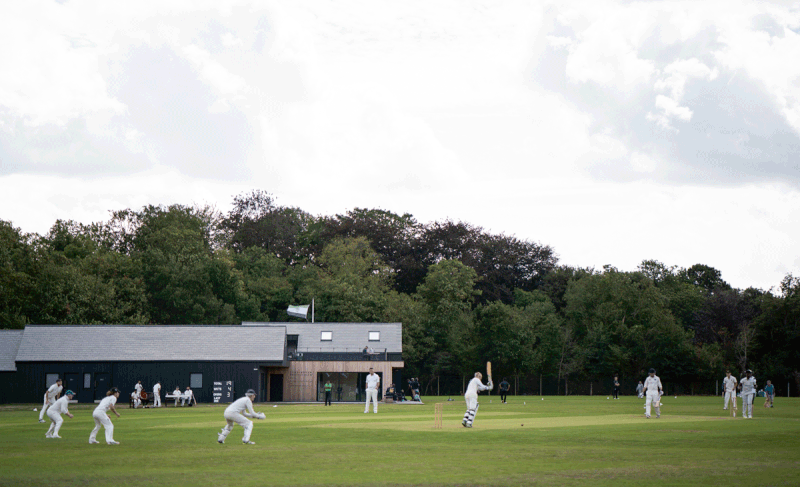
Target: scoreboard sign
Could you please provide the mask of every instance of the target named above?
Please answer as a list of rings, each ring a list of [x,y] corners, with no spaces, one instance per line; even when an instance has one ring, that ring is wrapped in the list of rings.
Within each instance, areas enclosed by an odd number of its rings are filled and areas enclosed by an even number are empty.
[[[234,401],[234,396],[233,381],[215,381],[213,384],[213,403],[229,403]]]

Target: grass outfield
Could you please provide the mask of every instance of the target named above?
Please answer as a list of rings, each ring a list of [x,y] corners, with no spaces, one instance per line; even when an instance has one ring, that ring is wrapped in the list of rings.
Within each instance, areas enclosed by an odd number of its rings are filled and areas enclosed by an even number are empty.
[[[257,485],[597,485],[800,485],[800,399],[776,398],[776,408],[766,410],[758,397],[753,420],[731,419],[718,397],[667,397],[661,419],[643,419],[643,401],[629,396],[616,401],[600,397],[512,397],[505,406],[495,396],[482,398],[474,429],[462,428],[463,399],[444,403],[444,428],[433,430],[433,405],[442,398],[426,397],[424,405],[380,405],[379,414],[363,414],[363,405],[256,405],[256,410],[266,412],[267,420],[255,421],[252,446],[241,445],[242,428],[236,426],[224,445],[216,443],[216,434],[224,424],[223,406],[200,405],[194,408],[131,409],[120,407],[121,418],[112,417],[118,446],[106,446],[102,430],[98,436],[101,445],[88,445],[88,436],[93,426],[90,405],[72,405],[73,420],[65,416],[60,439],[44,439],[48,424],[40,424],[32,406],[0,406],[0,485],[234,485],[238,487]]]

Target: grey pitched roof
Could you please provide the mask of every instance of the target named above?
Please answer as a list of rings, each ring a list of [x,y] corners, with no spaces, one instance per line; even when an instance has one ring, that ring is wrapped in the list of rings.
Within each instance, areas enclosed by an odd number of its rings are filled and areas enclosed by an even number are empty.
[[[16,357],[16,362],[29,361],[284,361],[285,327],[204,326],[182,325],[106,325],[60,326],[34,325],[26,327]]]
[[[359,351],[368,345],[377,351],[385,349],[391,353],[402,353],[402,323],[324,323],[290,322],[278,323],[244,322],[242,327],[261,325],[285,327],[287,335],[298,335],[298,349],[302,351]],[[332,331],[332,341],[321,341],[321,331]],[[380,331],[380,341],[368,341],[370,331]]]
[[[15,359],[23,336],[23,330],[0,330],[0,371],[16,371]]]

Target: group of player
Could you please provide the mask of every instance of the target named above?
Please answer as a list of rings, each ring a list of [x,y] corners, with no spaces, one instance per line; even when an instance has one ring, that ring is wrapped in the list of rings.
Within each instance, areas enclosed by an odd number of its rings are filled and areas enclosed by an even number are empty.
[[[222,445],[237,423],[244,429],[242,443],[249,445],[256,444],[250,439],[253,428],[252,419],[266,419],[265,413],[255,412],[253,408],[256,392],[250,388],[244,396],[230,404],[223,413],[226,424],[218,435],[217,440]],[[52,423],[46,434],[46,438],[61,438],[58,433],[63,423],[61,413],[73,418],[68,409],[68,403],[75,396],[71,390],[67,390],[63,397],[59,398],[62,388],[62,382],[60,378],[46,391],[39,421],[44,423],[43,415],[47,414]],[[731,407],[736,410],[736,387],[742,392],[744,417],[752,420],[753,399],[756,393],[756,380],[751,370],[746,370],[746,377],[738,382],[728,369],[723,383],[724,391],[724,409]],[[114,406],[121,393],[113,386],[92,413],[96,425],[89,437],[89,444],[97,444],[96,436],[102,426],[105,430],[106,442],[110,445],[120,444],[112,438],[114,427],[108,416],[109,410],[120,416]],[[477,371],[467,386],[465,395],[466,411],[462,420],[462,426],[472,429],[479,406],[478,393],[493,390],[493,383],[490,374],[486,385],[482,383],[483,375]],[[639,397],[645,396],[645,418],[651,418],[651,412],[655,408],[656,418],[660,417],[660,408],[663,386],[655,370],[651,368],[645,381],[637,390]],[[373,412],[378,413],[377,392],[380,386],[380,377],[371,369],[366,378],[366,388],[367,396],[365,413],[369,412],[369,403],[373,402]],[[767,392],[769,401],[774,390],[768,380]],[[501,387],[502,392],[507,392],[508,386],[504,378],[505,387]],[[157,384],[158,388],[154,390],[157,398],[161,384]],[[141,385],[139,381],[136,393],[140,392]],[[615,391],[619,385],[615,376]],[[503,396],[502,403],[506,402]]]
[[[757,393],[757,382],[751,369],[745,371],[745,376],[737,384],[737,379],[731,374],[730,370],[726,370],[726,376],[723,380],[724,402],[723,409],[728,411],[729,405],[734,416],[737,408],[737,390],[741,392],[743,407],[743,417],[746,419],[752,419],[754,399]],[[765,399],[765,407],[772,407],[774,398],[774,387],[769,379],[764,389]]]
[[[60,414],[65,414],[71,418],[75,417],[68,411],[68,405],[75,395],[73,391],[67,390],[62,397],[59,397],[63,388],[60,377],[45,393],[43,406],[40,415],[39,422],[44,423],[44,413],[50,418],[51,423],[45,437],[49,439],[60,439],[59,432],[64,420]],[[114,406],[121,393],[116,387],[112,387],[94,410],[92,414],[95,423],[95,427],[90,434],[89,444],[98,444],[96,436],[102,426],[105,430],[106,443],[110,445],[116,445],[120,444],[112,438],[114,427],[107,414],[109,410],[120,416]]]

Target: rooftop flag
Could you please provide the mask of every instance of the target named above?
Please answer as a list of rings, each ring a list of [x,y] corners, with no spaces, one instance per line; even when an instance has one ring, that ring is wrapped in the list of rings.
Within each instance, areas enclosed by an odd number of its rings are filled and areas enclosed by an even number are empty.
[[[298,318],[306,319],[310,305],[303,305],[299,306],[290,306],[287,308],[287,312],[290,316]]]

